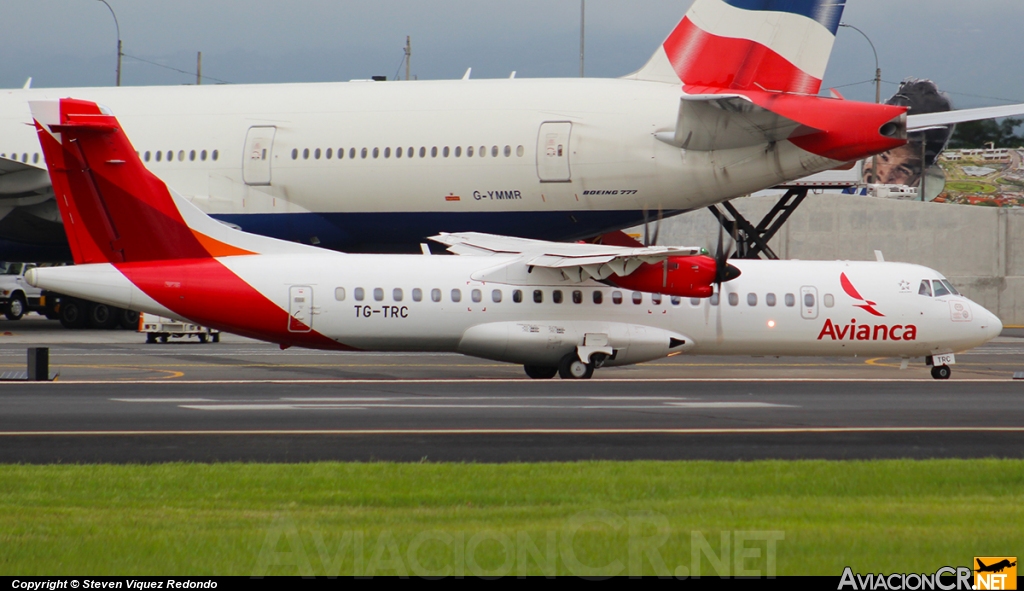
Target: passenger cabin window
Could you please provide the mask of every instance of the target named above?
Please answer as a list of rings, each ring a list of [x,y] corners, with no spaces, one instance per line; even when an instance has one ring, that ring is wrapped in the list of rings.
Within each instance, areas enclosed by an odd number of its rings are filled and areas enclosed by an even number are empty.
[[[597,305],[601,305],[603,302],[603,292],[599,291],[594,291],[593,294],[593,303]]]
[[[814,308],[816,304],[815,296],[809,293],[804,295],[804,304],[806,308]]]
[[[612,294],[612,298],[613,304],[617,305],[621,305],[623,302],[623,293],[619,291],[614,291]]]
[[[345,301],[346,297],[346,291],[344,287],[340,287],[335,289],[335,297],[337,301]]]
[[[559,304],[563,303],[563,292],[559,290],[555,290],[553,293],[553,301],[555,304]]]
[[[671,299],[671,304],[674,306],[680,306],[682,301],[682,298],[678,296],[672,296]]]
[[[696,307],[700,306],[701,302],[702,301],[698,298],[691,298],[690,300],[691,306]]]
[[[461,302],[462,296],[461,290],[457,289],[453,289],[451,292],[451,297],[452,301],[456,303]]]
[[[442,294],[441,290],[436,288],[431,291],[431,298],[433,302],[437,303],[441,302]]]
[[[413,301],[417,302],[421,302],[423,298],[423,291],[419,288],[415,288],[412,292],[412,297]]]
[[[728,299],[729,305],[734,307],[739,305],[739,298],[738,294],[734,293],[728,294]]]
[[[404,291],[400,288],[395,288],[393,291],[393,300],[396,302],[402,302],[404,298]]]
[[[794,294],[785,294],[785,305],[788,307],[794,307],[796,304],[796,299]]]
[[[943,283],[938,280],[933,281],[934,293],[934,297],[939,297],[951,295],[951,293]]]
[[[777,304],[777,299],[775,293],[768,293],[765,298],[765,302],[768,307],[775,307]]]
[[[932,292],[931,282],[927,280],[922,280],[919,289],[919,294],[928,297],[932,297],[933,293]]]
[[[663,296],[660,294],[653,294],[652,297],[652,304],[656,306],[658,306],[662,305],[663,301]]]
[[[513,293],[513,302],[518,304],[523,302],[523,292],[520,290],[514,290]]]
[[[503,294],[501,290],[492,290],[492,301],[495,303],[501,303],[503,299]]]
[[[478,289],[474,289],[471,293],[471,298],[474,303],[481,303],[483,298],[482,297],[482,291]]]
[[[543,294],[542,290],[535,290],[533,294],[533,298],[535,303],[539,304],[543,303]]]
[[[748,306],[752,307],[756,307],[758,303],[758,297],[755,293],[750,293],[747,297]]]
[[[375,301],[380,302],[384,300],[384,290],[381,288],[375,288],[374,291],[374,297]]]
[[[720,303],[720,294],[716,293],[717,294],[713,294],[709,299],[709,302],[711,306],[718,306]]]
[[[826,294],[823,299],[824,304],[826,308],[833,308],[835,305],[835,297],[831,294]]]
[[[641,305],[643,302],[643,294],[640,292],[633,292],[632,295],[632,300],[635,305]]]
[[[365,290],[360,287],[354,290],[354,296],[357,301],[364,301],[365,297]]]
[[[573,291],[572,297],[573,303],[578,305],[583,303],[583,295],[582,291]]]

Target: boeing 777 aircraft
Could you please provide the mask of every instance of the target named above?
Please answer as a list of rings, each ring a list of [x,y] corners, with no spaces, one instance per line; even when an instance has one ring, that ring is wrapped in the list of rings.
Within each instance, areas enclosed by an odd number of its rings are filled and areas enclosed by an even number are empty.
[[[218,329],[289,346],[339,350],[447,351],[524,365],[530,378],[588,379],[597,367],[633,364],[678,354],[928,357],[935,378],[948,379],[955,353],[984,343],[998,335],[1003,327],[995,316],[962,296],[936,271],[915,265],[873,262],[711,261],[698,249],[554,243],[476,233],[442,234],[434,238],[459,256],[401,255],[352,255],[245,233],[215,221],[187,202],[147,169],[114,116],[94,103],[65,99],[32,103],[34,119],[76,263],[73,267],[32,269],[26,279],[35,286],[128,309],[186,319]],[[674,281],[673,264],[695,279],[668,286],[670,293],[698,296],[691,299],[625,290],[634,271],[663,264],[665,282]]]
[[[475,231],[557,241],[586,238],[635,225],[650,217],[697,209],[904,145],[908,126],[904,108],[817,97],[846,2],[833,0],[698,0],[645,66],[622,79],[528,79],[134,88],[0,90],[0,257],[9,260],[69,259],[60,217],[31,126],[28,101],[76,96],[115,109],[134,139],[144,164],[202,210],[249,232],[340,250],[371,252],[417,251],[419,242],[439,232]]]

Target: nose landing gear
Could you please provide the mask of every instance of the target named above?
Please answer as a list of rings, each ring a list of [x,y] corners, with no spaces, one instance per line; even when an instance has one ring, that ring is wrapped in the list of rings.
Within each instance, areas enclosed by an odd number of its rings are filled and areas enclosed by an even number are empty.
[[[932,367],[931,372],[932,377],[937,380],[948,380],[951,376],[951,369],[948,365],[938,366]]]

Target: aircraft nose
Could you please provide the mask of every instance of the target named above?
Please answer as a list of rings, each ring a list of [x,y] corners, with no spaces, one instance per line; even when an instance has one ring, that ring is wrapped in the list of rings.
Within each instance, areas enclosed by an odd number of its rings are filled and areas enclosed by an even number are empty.
[[[994,314],[986,309],[982,308],[985,312],[980,316],[982,330],[988,341],[997,337],[1003,332],[1003,325],[1000,319]]]

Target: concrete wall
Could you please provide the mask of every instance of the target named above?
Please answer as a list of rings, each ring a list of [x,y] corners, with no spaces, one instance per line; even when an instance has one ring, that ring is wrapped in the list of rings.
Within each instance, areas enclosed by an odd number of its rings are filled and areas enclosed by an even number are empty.
[[[936,269],[952,281],[964,294],[997,314],[1006,325],[1024,325],[1024,209],[999,209],[986,207],[898,201],[868,197],[831,194],[811,194],[770,245],[781,258],[812,260],[874,260],[874,250],[882,251],[886,260],[916,263]],[[707,246],[714,251],[719,226],[710,212],[702,210],[663,221],[660,244]],[[735,206],[755,224],[775,205],[777,197],[750,197],[732,201]]]

